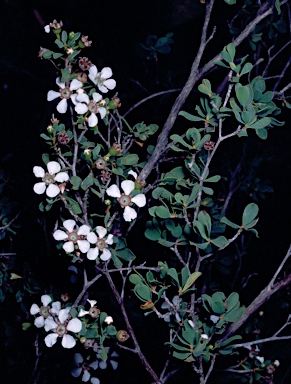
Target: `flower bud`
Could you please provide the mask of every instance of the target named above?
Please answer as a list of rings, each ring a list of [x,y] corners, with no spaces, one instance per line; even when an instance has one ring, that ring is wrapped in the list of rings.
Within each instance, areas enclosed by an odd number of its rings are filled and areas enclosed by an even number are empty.
[[[92,153],[91,149],[88,148],[84,150],[84,154],[87,159],[90,159],[92,155]]]
[[[80,338],[80,341],[83,345],[86,341],[86,336],[85,338],[84,336]]]
[[[121,153],[121,145],[116,143],[115,142],[109,150],[109,155],[111,156],[115,156]]]
[[[47,128],[47,132],[50,134],[52,134],[54,131],[54,129],[52,125],[49,125]]]
[[[72,40],[75,36],[75,32],[71,31],[68,36],[69,40]]]
[[[106,168],[107,164],[107,161],[103,158],[102,157],[98,158],[95,162],[95,166],[98,170],[102,170]]]
[[[118,341],[123,342],[124,342],[129,338],[129,334],[125,331],[123,330],[119,330],[117,333],[116,337]]]
[[[108,199],[107,199],[104,201],[105,205],[110,206],[111,205],[111,201]]]

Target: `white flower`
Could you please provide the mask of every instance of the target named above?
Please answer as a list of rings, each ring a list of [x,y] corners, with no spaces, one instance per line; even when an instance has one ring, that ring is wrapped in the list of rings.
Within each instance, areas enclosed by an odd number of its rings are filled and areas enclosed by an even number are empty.
[[[106,324],[111,325],[109,324],[113,323],[113,318],[111,316],[107,316],[104,321]]]
[[[193,328],[195,327],[194,322],[192,320],[188,320],[188,324]]]
[[[100,73],[99,71],[98,73],[97,67],[94,65],[89,68],[89,77],[92,82],[96,85],[102,93],[107,93],[109,89],[110,90],[114,89],[116,85],[116,81],[109,78],[112,76],[112,72],[111,68],[107,67],[103,68]]]
[[[107,355],[107,361],[103,361],[101,358],[100,352],[97,353],[96,356],[99,361],[99,368],[102,369],[106,369],[108,360],[114,370],[116,370],[118,366],[118,362],[116,361],[119,356],[117,352],[116,351],[110,352],[110,347],[105,347],[105,348]]]
[[[168,311],[169,312],[165,314],[164,319],[165,322],[170,322],[171,318],[171,315],[175,315],[176,320],[179,322],[181,321],[181,318],[178,312],[178,311],[180,308],[180,300],[178,295],[175,295],[172,300],[172,303],[167,302],[169,301],[165,301],[161,304],[161,308],[163,309],[167,309]]]
[[[121,187],[124,192],[125,193],[121,194],[120,190],[116,184],[111,185],[106,192],[109,196],[117,198],[121,206],[124,210],[123,216],[126,221],[130,222],[137,217],[137,213],[134,209],[129,206],[134,203],[139,207],[145,206],[146,202],[146,198],[144,194],[140,193],[133,197],[129,196],[135,187],[135,183],[130,180],[126,180],[121,183]]]
[[[76,367],[77,368],[72,369],[71,373],[73,377],[77,378],[78,377],[83,373],[82,378],[82,382],[88,382],[91,376],[89,372],[91,368],[95,370],[98,368],[98,361],[96,360],[89,364],[85,361],[83,357],[80,353],[76,353],[74,356],[74,360]],[[92,383],[92,378],[91,381]]]
[[[256,356],[256,358],[262,365],[264,362],[264,357],[262,356]]]
[[[52,318],[46,318],[44,326],[46,332],[52,331],[54,332],[47,335],[44,340],[47,347],[52,347],[57,341],[58,337],[62,337],[62,346],[65,348],[73,348],[76,344],[76,342],[72,335],[67,334],[68,331],[76,333],[80,332],[82,328],[82,323],[78,318],[73,318],[68,321],[70,314],[70,307],[60,310],[56,321]]]
[[[34,325],[38,328],[40,328],[44,326],[45,319],[49,317],[50,315],[50,306],[47,304],[51,303],[52,299],[49,295],[42,295],[41,298],[42,306],[40,307],[36,304],[32,304],[31,308],[30,309],[30,313],[33,315],[39,314],[41,316],[36,317],[34,323]]]
[[[38,166],[33,166],[33,172],[36,177],[42,178],[42,182],[36,183],[33,188],[34,192],[38,194],[43,194],[46,190],[46,195],[52,198],[57,196],[61,191],[58,185],[55,185],[55,181],[56,182],[62,183],[69,180],[69,175],[65,172],[59,172],[61,168],[60,164],[56,161],[52,161],[47,163],[48,174],[42,167]]]
[[[107,233],[107,229],[101,226],[97,226],[96,231],[98,235],[98,238],[94,232],[90,232],[87,237],[87,239],[91,244],[95,244],[97,246],[94,248],[90,248],[87,254],[87,258],[90,260],[96,260],[96,259],[99,255],[100,252],[101,254],[100,259],[103,261],[108,261],[111,257],[111,252],[107,249],[108,245],[114,244],[113,243],[113,234],[109,234],[106,239],[105,237]]]
[[[215,325],[220,319],[220,317],[215,315],[211,315],[210,318],[210,319]]]
[[[280,364],[279,360],[275,360],[273,364],[274,366],[278,367]]]
[[[87,253],[90,247],[90,243],[85,239],[90,232],[91,228],[86,225],[82,225],[79,229],[75,229],[76,225],[75,221],[71,219],[63,221],[63,225],[67,231],[67,232],[60,230],[56,230],[53,235],[54,239],[60,241],[64,240],[68,240],[63,245],[63,249],[68,253],[72,253],[74,250],[74,245],[77,244],[79,248],[82,253]]]
[[[96,305],[97,301],[95,300],[91,300],[87,299],[87,300],[90,304],[91,307],[90,308],[88,311],[86,311],[82,309],[80,309],[80,311],[78,315],[78,317],[81,317],[88,314],[93,318],[95,318],[99,317],[100,311],[95,305]]]
[[[61,82],[59,76],[56,80],[57,85],[60,87],[59,92],[54,91],[50,90],[47,95],[47,100],[50,101],[60,97],[61,99],[57,106],[57,111],[60,113],[66,113],[68,105],[67,100],[71,99],[75,105],[75,102],[76,94],[73,94],[73,91],[77,90],[83,86],[83,83],[76,79],[72,80],[69,87],[68,86],[67,88],[65,83]]]
[[[207,334],[201,334],[201,338],[206,340],[210,339],[209,338]]]
[[[44,28],[44,29],[46,33],[50,33],[50,25],[46,25]]]
[[[100,94],[96,92],[92,94],[93,100],[90,101],[89,97],[87,94],[83,93],[77,95],[75,99],[77,103],[75,107],[75,111],[79,114],[84,114],[89,111],[91,113],[88,119],[88,123],[89,127],[93,127],[97,125],[98,121],[97,115],[95,114],[99,113],[102,119],[105,117],[106,113],[106,108],[98,106],[97,104],[101,99],[102,101],[102,95],[100,95]]]

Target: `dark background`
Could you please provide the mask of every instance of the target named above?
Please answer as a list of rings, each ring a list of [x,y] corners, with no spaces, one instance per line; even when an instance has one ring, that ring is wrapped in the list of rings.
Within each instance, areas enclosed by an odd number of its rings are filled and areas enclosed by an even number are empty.
[[[19,218],[21,226],[13,243],[13,249],[21,266],[26,262],[32,264],[38,277],[43,276],[42,284],[45,289],[49,283],[46,272],[54,268],[46,258],[44,244],[46,240],[38,207],[40,198],[33,193],[32,187],[35,180],[31,170],[34,165],[41,165],[41,154],[47,149],[38,135],[45,132],[55,107],[46,101],[47,90],[54,89],[56,73],[50,62],[37,58],[40,46],[53,49],[52,36],[45,33],[43,27],[54,19],[62,20],[67,31],[80,31],[94,41],[92,47],[84,52],[99,69],[108,66],[112,68],[122,106],[120,113],[124,113],[135,103],[153,93],[173,88],[182,88],[186,80],[200,40],[200,34],[205,6],[199,2],[166,0],[152,1],[45,0],[24,1],[0,0],[1,37],[0,70],[0,131],[0,168],[7,172],[11,186],[11,193],[23,211]],[[286,125],[272,130],[267,141],[262,143],[254,136],[249,138],[252,154],[259,150],[264,159],[258,170],[259,177],[269,181],[274,190],[260,205],[259,239],[252,239],[242,274],[258,273],[249,283],[242,295],[244,304],[248,304],[265,286],[287,251],[290,239],[290,113],[285,110],[279,120],[286,120]],[[11,344],[7,343],[8,337],[4,336],[1,342],[5,343],[7,360],[1,360],[6,372],[3,383],[28,383],[34,364],[34,348],[29,334],[23,335],[20,322],[15,321],[18,313],[12,299],[0,313],[5,336],[11,327],[13,334]],[[161,98],[156,98],[144,104],[128,116],[129,123],[141,121],[162,125],[177,94],[172,93]],[[159,79],[158,83],[155,63],[147,60],[139,43],[144,43],[149,34],[155,34],[160,37],[169,32],[174,32],[174,44],[169,55],[159,55]],[[203,60],[207,61],[226,44],[227,24],[236,11],[221,1],[215,9],[212,24],[217,25],[217,33]],[[149,383],[146,373],[140,371],[139,362],[129,354],[123,360],[111,383],[135,383],[138,376],[138,382]],[[159,369],[159,357],[166,352],[154,344],[160,331],[154,327],[155,322],[148,318],[146,331],[138,316],[134,324],[138,333],[150,332],[145,347],[154,367]],[[56,349],[49,351],[47,373],[52,375],[52,370],[61,370],[64,351]],[[239,139],[233,148],[225,146],[226,153],[220,155],[230,166],[233,159],[238,160]],[[275,324],[280,323],[289,309],[284,308],[279,316],[276,307],[271,305],[270,317]],[[279,377],[283,378],[290,350],[276,349],[276,357],[280,350],[285,365]],[[195,90],[186,102],[185,110],[190,110],[197,99]],[[59,382],[78,382],[71,377],[62,377]],[[128,378],[128,371],[136,370],[135,378]],[[283,303],[290,302],[288,289]],[[139,245],[132,243],[133,250],[139,251]],[[248,51],[248,45],[244,42],[241,49]],[[178,122],[175,127],[176,132],[182,131]],[[57,382],[53,375],[47,382]],[[172,382],[177,384],[181,380],[176,377]],[[282,82],[282,87],[288,84],[287,80]],[[285,75],[290,81],[290,71]]]

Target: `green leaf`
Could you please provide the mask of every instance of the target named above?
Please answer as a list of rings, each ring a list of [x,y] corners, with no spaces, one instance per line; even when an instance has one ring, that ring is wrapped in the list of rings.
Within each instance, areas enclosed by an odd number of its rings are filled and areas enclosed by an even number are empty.
[[[82,182],[82,179],[78,176],[73,176],[70,178],[70,182],[73,186],[72,188],[73,190],[77,190],[79,189]]]
[[[219,236],[219,237],[215,239],[211,239],[211,243],[218,247],[218,248],[222,248],[226,246],[225,245],[229,242],[228,241],[224,236]]]
[[[199,277],[201,274],[201,272],[195,272],[191,274],[188,278],[182,290],[182,293],[189,289]]]
[[[238,302],[239,304],[239,296],[237,292],[234,292],[230,294],[227,300],[227,311],[229,311],[233,309],[237,304]]]
[[[239,229],[240,227],[240,226],[227,219],[226,217],[222,217],[220,221],[223,223],[224,223],[229,226],[235,229]]]
[[[214,175],[216,176],[213,176],[209,178],[204,180],[204,182],[218,182],[221,178],[222,177],[218,175]]]
[[[135,274],[131,274],[129,277],[129,281],[134,284],[136,284],[134,285],[140,284],[142,283],[142,279],[139,275]]]
[[[244,74],[248,73],[252,70],[253,66],[251,63],[247,62],[243,67],[240,73],[240,77],[241,76]]]
[[[170,216],[171,216],[168,208],[164,206],[160,206],[158,207],[157,207],[155,212],[156,216],[157,216],[164,219],[170,218]]]
[[[166,239],[160,238],[158,241],[158,243],[166,247],[170,247],[174,245],[175,243],[175,242],[164,240]]]
[[[246,86],[239,86],[241,87],[236,87],[236,95],[240,103],[243,107],[246,107],[249,102],[249,95],[250,97],[249,88]]]
[[[137,154],[129,154],[119,159],[120,160],[120,164],[125,165],[133,165],[138,163],[139,159],[139,158]]]
[[[179,281],[178,274],[175,268],[170,268],[167,273],[168,276],[172,277],[172,279],[176,282],[179,287],[180,287],[180,283]]]
[[[71,208],[74,214],[78,215],[82,213],[82,211],[80,207],[80,206],[77,201],[73,200],[73,199],[66,196],[67,197],[65,197],[68,202],[71,206]]]
[[[139,299],[145,302],[150,301],[152,301],[152,295],[151,291],[149,287],[143,284],[138,284],[140,285],[136,285],[134,289],[135,294],[139,297]]]
[[[173,357],[174,357],[181,360],[188,360],[189,357],[191,357],[191,353],[187,352],[189,353],[181,353],[174,351],[173,352]]]
[[[268,117],[263,117],[263,118],[248,126],[248,128],[257,129],[265,128],[266,127],[271,124],[271,119]]]
[[[94,184],[94,177],[92,173],[90,172],[88,176],[82,181],[81,186],[82,189],[85,190],[87,189]]]
[[[133,260],[136,258],[136,257],[130,249],[126,248],[125,249],[119,250],[116,251],[116,255],[124,260],[128,261]]]
[[[251,203],[247,205],[247,206],[244,210],[242,219],[242,223],[244,226],[248,226],[256,217],[258,214],[259,209],[256,203]]]
[[[183,139],[180,135],[174,134],[175,135],[171,135],[170,138],[172,140],[175,142],[182,144],[183,146],[189,149],[192,149],[192,146],[188,144],[188,143],[183,140]]]
[[[227,45],[226,48],[231,58],[232,63],[234,60],[236,49],[233,43],[231,43]]]

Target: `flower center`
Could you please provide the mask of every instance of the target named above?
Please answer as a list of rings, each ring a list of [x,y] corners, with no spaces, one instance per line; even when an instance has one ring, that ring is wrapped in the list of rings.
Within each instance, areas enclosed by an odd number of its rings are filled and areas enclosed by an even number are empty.
[[[43,178],[42,181],[43,179],[43,183],[44,181],[46,185],[53,184],[55,182],[54,179],[54,175],[53,175],[46,173]]]
[[[96,114],[98,110],[98,107],[96,103],[92,101],[90,101],[88,105],[88,109],[91,113]]]
[[[67,330],[65,325],[64,324],[60,324],[56,329],[56,333],[61,337],[67,333]]]
[[[127,195],[123,194],[122,194],[118,200],[118,201],[120,204],[122,208],[123,208],[127,206],[131,205],[131,197]]]
[[[72,91],[68,88],[67,87],[59,90],[60,92],[60,98],[65,99],[69,99],[72,94]]]
[[[106,168],[107,162],[103,159],[105,158],[101,158],[101,157],[95,161],[95,165],[97,169],[102,170]]]
[[[99,238],[97,241],[96,245],[99,250],[102,250],[107,247],[107,243],[106,242],[103,238]]]
[[[68,233],[68,240],[74,242],[72,243],[76,243],[80,238],[78,234],[76,233],[78,232],[74,232],[74,231],[70,233]]]
[[[40,315],[44,317],[44,318],[48,318],[50,315],[49,311],[50,307],[48,306],[41,306],[40,309]]]
[[[93,318],[97,318],[99,316],[100,312],[100,310],[96,307],[91,307],[89,310],[89,315]]]

